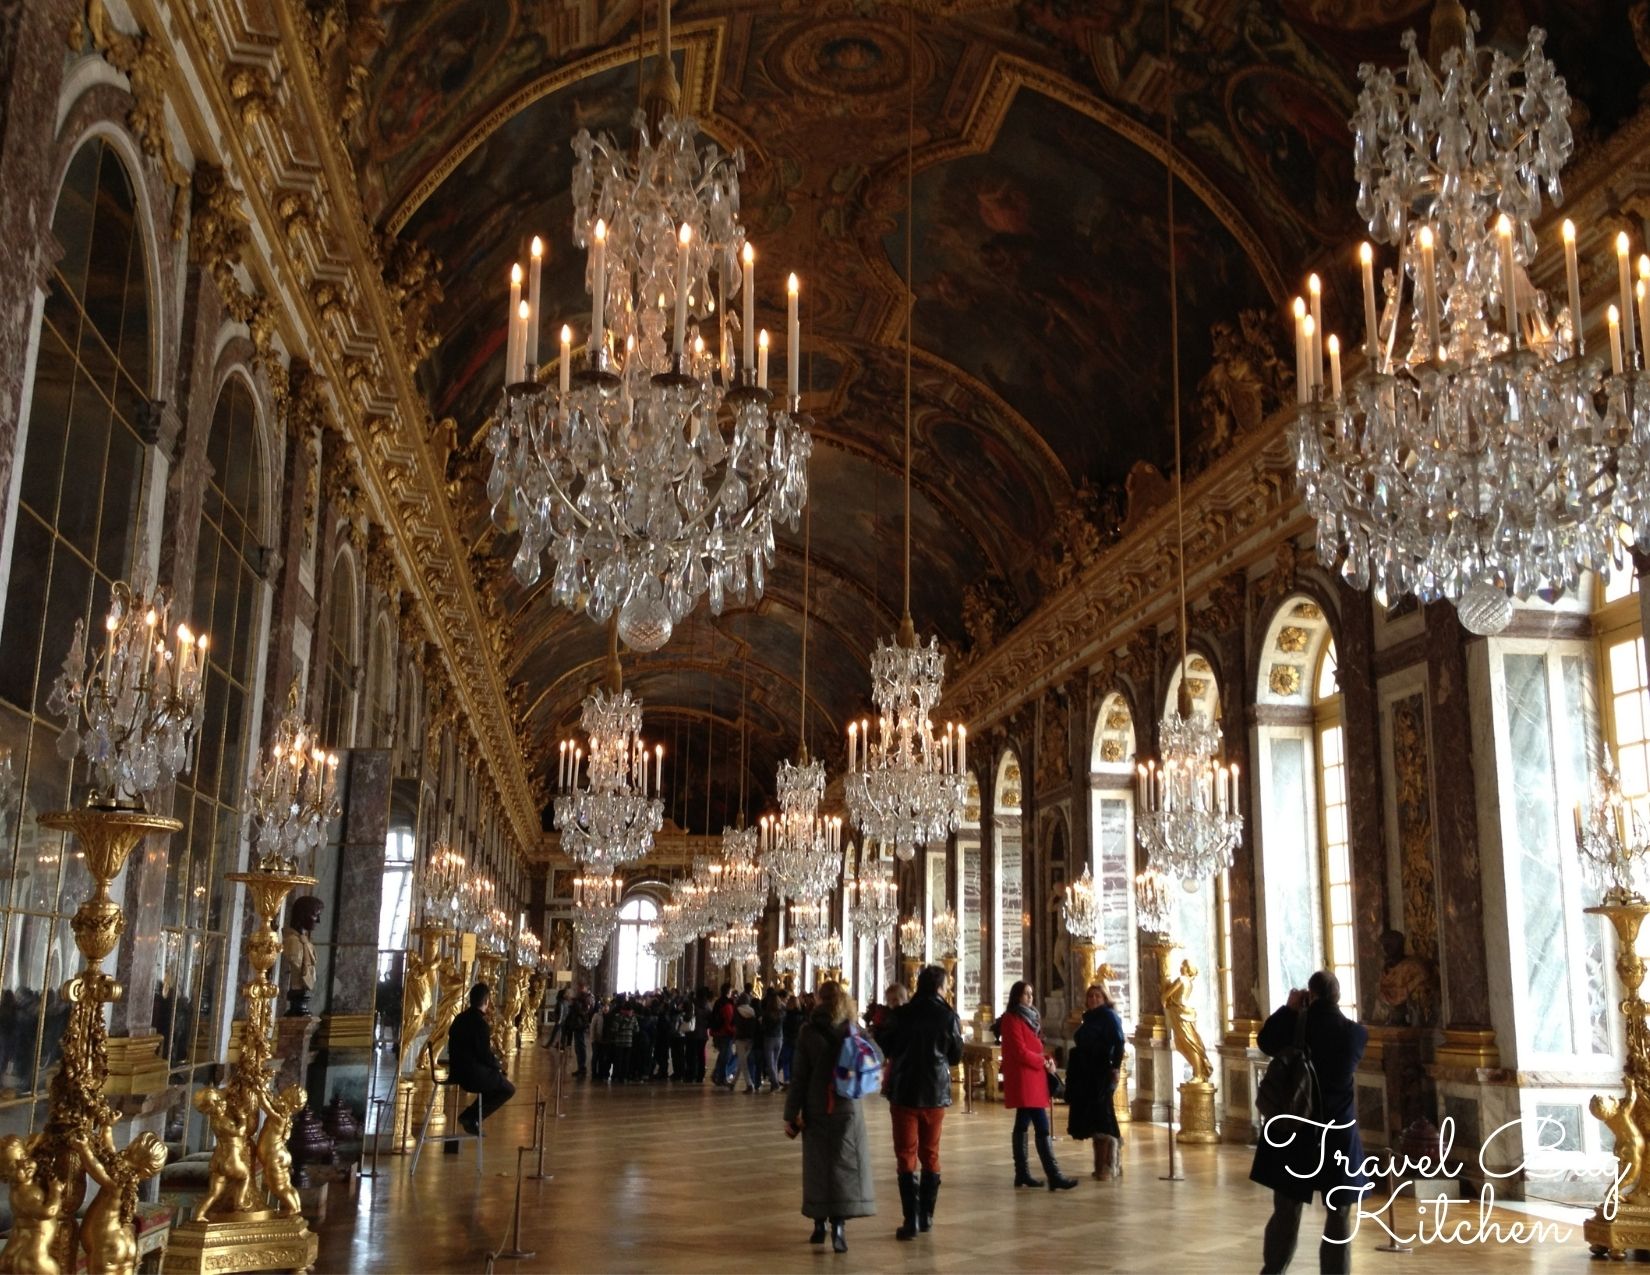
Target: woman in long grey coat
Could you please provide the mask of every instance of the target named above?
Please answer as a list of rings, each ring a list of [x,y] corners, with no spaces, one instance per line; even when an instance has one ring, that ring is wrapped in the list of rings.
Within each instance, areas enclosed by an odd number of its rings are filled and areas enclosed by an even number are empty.
[[[844,1223],[847,1218],[871,1216],[876,1212],[867,1133],[860,1100],[841,1097],[834,1089],[834,1069],[844,1040],[857,1014],[853,999],[839,983],[827,982],[820,989],[818,1006],[800,1032],[796,1047],[793,1080],[786,1096],[786,1126],[791,1137],[801,1134],[803,1146],[803,1213],[816,1223],[810,1242],[822,1245],[828,1220],[835,1252],[846,1252]]]

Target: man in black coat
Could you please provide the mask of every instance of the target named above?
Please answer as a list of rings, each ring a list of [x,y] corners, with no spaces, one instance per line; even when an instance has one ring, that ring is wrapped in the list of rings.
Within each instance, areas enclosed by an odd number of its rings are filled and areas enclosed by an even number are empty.
[[[454,1019],[449,1033],[448,1054],[450,1077],[465,1090],[477,1095],[476,1099],[459,1117],[459,1125],[470,1135],[479,1133],[479,1120],[490,1115],[515,1095],[516,1088],[505,1076],[491,1045],[490,1010],[490,987],[484,983],[477,983],[470,991],[468,1008]]]
[[[916,993],[908,1003],[893,1010],[876,1036],[890,1063],[886,1092],[890,1100],[903,1218],[895,1237],[904,1241],[930,1229],[940,1186],[939,1144],[944,1111],[951,1103],[951,1068],[962,1061],[964,1042],[959,1018],[944,998],[946,974],[942,966],[930,965],[919,973]]]
[[[1291,990],[1287,1004],[1270,1015],[1256,1041],[1261,1050],[1272,1057],[1295,1046],[1300,1015],[1305,1014],[1304,1045],[1317,1077],[1319,1107],[1306,1120],[1287,1115],[1271,1117],[1263,1128],[1249,1177],[1273,1191],[1273,1212],[1264,1232],[1263,1275],[1285,1272],[1296,1248],[1303,1206],[1321,1193],[1328,1213],[1320,1246],[1320,1272],[1348,1272],[1353,1213],[1371,1184],[1360,1168],[1364,1155],[1357,1125],[1354,1076],[1368,1040],[1368,1030],[1341,1013],[1339,981],[1331,971],[1313,973],[1306,990]]]

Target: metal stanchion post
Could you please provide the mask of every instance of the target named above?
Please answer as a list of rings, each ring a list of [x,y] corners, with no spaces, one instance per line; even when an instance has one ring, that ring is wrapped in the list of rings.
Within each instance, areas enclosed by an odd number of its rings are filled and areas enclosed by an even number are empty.
[[[376,1117],[368,1121],[372,1128],[371,1139],[371,1168],[358,1170],[358,1177],[365,1179],[375,1179],[380,1175],[379,1166],[379,1155],[382,1139],[382,1128],[383,1110],[386,1104],[385,1099],[377,1098],[369,1101],[369,1111]],[[366,1149],[364,1143],[363,1154],[364,1159]]]
[[[535,1085],[534,1104],[534,1141],[533,1145],[535,1149],[539,1146],[542,1140],[543,1118],[545,1103],[542,1091],[542,1086]]]
[[[516,1175],[516,1184],[511,1231],[510,1247],[500,1251],[494,1256],[510,1260],[522,1260],[535,1257],[535,1251],[522,1249],[520,1226],[521,1221],[523,1168],[523,1155],[533,1150],[533,1147],[518,1147],[518,1155]]]
[[[544,1168],[545,1145],[546,1139],[545,1124],[549,1109],[549,1104],[540,1098],[536,1104],[535,1119],[536,1123],[535,1140],[537,1154],[536,1171],[529,1176],[529,1180],[538,1181],[553,1180],[554,1175],[546,1172]]]
[[[554,1050],[556,1071],[554,1089],[555,1111],[557,1119],[565,1118],[565,1113],[563,1109],[563,1100],[566,1056],[564,1047],[558,1047]]]

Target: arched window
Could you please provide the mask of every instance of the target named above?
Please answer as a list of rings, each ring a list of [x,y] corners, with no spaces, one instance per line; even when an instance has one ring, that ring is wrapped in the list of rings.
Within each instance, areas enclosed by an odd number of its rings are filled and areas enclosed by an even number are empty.
[[[657,936],[659,908],[653,899],[644,895],[633,895],[620,907],[615,949],[615,993],[625,994],[657,990],[661,981],[661,963],[652,955],[651,946]]]
[[[388,617],[381,615],[374,627],[371,664],[370,726],[372,746],[389,749],[395,742],[395,683],[394,638]]]
[[[993,839],[994,868],[993,931],[995,938],[993,956],[993,996],[1003,1002],[1012,983],[1023,978],[1027,923],[1024,895],[1022,821],[1023,779],[1018,755],[1009,749],[1000,760],[996,781]]]
[[[334,567],[330,597],[330,609],[323,655],[323,691],[320,729],[322,742],[330,748],[343,749],[354,745],[354,677],[356,633],[356,600],[354,571],[345,555],[340,554]]]
[[[136,555],[144,446],[139,431],[150,413],[151,352],[147,262],[134,185],[114,148],[92,139],[72,156],[53,214],[51,234],[62,251],[46,280],[36,362],[19,444],[18,500],[0,642],[0,919],[4,949],[0,1005],[11,1024],[0,1043],[0,1093],[27,1098],[44,1087],[47,1070],[56,1065],[66,1010],[56,990],[79,961],[66,919],[90,887],[79,850],[35,823],[37,812],[62,809],[70,803],[71,766],[57,754],[56,741],[65,723],[44,707],[78,619],[98,633],[111,582],[132,572]]]
[[[1345,746],[1335,645],[1332,638],[1324,643],[1314,683],[1314,720],[1317,744],[1320,875],[1324,904],[1323,929],[1325,937],[1324,965],[1338,975],[1343,1012],[1355,1019],[1359,1002],[1357,981],[1348,822]]]
[[[956,1003],[966,1024],[970,1012],[981,1003],[982,986],[981,935],[982,926],[981,793],[977,776],[971,770],[967,777],[965,805],[956,840],[956,913],[958,924],[958,950]]]
[[[205,447],[208,464],[194,574],[193,613],[210,636],[204,716],[193,769],[179,779],[175,813],[186,825],[173,839],[165,911],[169,950],[171,994],[163,997],[161,1029],[174,1065],[217,1059],[214,1014],[231,999],[224,984],[229,895],[223,877],[236,867],[249,762],[251,711],[262,618],[257,529],[263,515],[265,465],[260,453],[254,403],[247,382],[235,375],[221,388]]]
[[[1127,699],[1121,693],[1113,692],[1104,697],[1095,725],[1090,767],[1092,847],[1090,867],[1101,904],[1103,960],[1117,976],[1110,985],[1120,1014],[1126,1023],[1132,1019],[1135,983],[1133,892],[1135,832],[1133,775],[1136,752],[1134,723]]]

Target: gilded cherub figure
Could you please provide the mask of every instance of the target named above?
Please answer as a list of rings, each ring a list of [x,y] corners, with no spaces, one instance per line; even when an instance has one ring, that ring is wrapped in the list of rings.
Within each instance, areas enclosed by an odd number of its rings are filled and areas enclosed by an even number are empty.
[[[134,1138],[125,1151],[102,1157],[82,1134],[73,1141],[90,1176],[102,1188],[87,1209],[80,1227],[80,1244],[86,1254],[88,1271],[95,1275],[133,1275],[138,1261],[135,1219],[139,1183],[157,1174],[166,1162],[166,1147],[154,1133],[143,1133]]]
[[[295,1217],[301,1212],[301,1203],[291,1175],[292,1157],[287,1144],[295,1114],[304,1106],[307,1096],[304,1087],[291,1084],[276,1094],[262,1096],[265,1117],[258,1139],[258,1154],[263,1167],[263,1184],[266,1191],[275,1198],[280,1217]]]
[[[1620,1100],[1602,1095],[1593,1095],[1589,1105],[1590,1112],[1611,1130],[1615,1138],[1614,1149],[1618,1164],[1618,1184],[1619,1198],[1624,1201],[1637,1195],[1642,1174],[1646,1140],[1638,1122],[1639,1114],[1637,1110],[1639,1095],[1632,1077],[1624,1077],[1624,1095]]]
[[[39,1142],[39,1134],[26,1139],[12,1133],[0,1139],[0,1180],[10,1185],[10,1206],[13,1217],[11,1231],[0,1254],[0,1272],[27,1272],[33,1275],[57,1275],[62,1268],[52,1252],[62,1221],[64,1184],[42,1173],[33,1153]]]
[[[224,1091],[204,1086],[195,1093],[194,1105],[207,1118],[215,1143],[208,1170],[208,1193],[199,1206],[199,1216],[210,1218],[215,1214],[220,1217],[248,1211],[250,1207],[251,1171],[249,1137],[236,1112],[230,1108]]]

